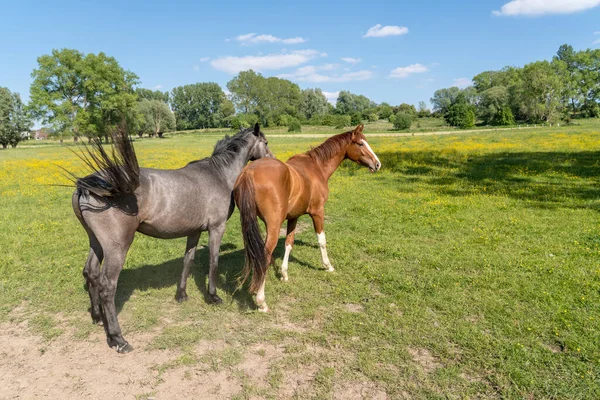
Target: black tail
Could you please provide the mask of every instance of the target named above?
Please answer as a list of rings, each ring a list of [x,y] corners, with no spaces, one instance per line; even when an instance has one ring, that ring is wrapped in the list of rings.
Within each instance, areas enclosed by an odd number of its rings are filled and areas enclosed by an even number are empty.
[[[265,245],[259,227],[257,219],[257,211],[254,186],[252,181],[247,174],[243,173],[239,180],[234,192],[235,201],[240,211],[240,218],[245,249],[246,259],[243,272],[242,283],[246,281],[253,270],[253,273],[250,289],[250,293],[256,293],[265,278],[266,273],[268,266],[265,251]]]
[[[116,197],[133,193],[139,185],[139,166],[133,145],[127,131],[125,124],[121,124],[111,136],[113,140],[113,144],[110,156],[103,146],[100,138],[93,138],[91,148],[84,144],[84,151],[77,155],[95,172],[85,177],[76,179],[75,183],[78,189],[86,190],[99,196],[108,197]]]

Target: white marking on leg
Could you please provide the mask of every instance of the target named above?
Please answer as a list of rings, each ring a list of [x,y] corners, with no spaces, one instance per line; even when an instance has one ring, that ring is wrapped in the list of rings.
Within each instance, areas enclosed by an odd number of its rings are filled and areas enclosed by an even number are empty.
[[[381,167],[381,163],[379,159],[366,140],[363,139],[362,142],[366,147],[369,152],[373,155],[377,162],[379,166],[379,168]]]
[[[258,307],[258,311],[263,312],[268,312],[269,310],[265,300],[265,287],[266,277],[265,277],[256,295],[256,302]]]
[[[323,266],[330,272],[334,271],[334,269],[330,262],[327,254],[326,245],[326,239],[324,231],[322,232],[317,234],[318,243],[320,248],[322,259]]]
[[[286,243],[285,248],[285,252],[283,260],[281,267],[282,281],[288,282],[288,273],[287,275],[288,268],[288,264],[289,256],[291,252],[292,248],[292,245]]]

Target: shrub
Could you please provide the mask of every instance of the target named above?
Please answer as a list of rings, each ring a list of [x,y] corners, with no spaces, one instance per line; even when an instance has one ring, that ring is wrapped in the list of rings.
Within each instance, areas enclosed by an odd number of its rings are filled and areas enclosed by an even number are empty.
[[[398,113],[390,118],[390,122],[392,122],[395,130],[403,130],[410,129],[414,118],[413,115],[407,113],[400,110]]]
[[[378,120],[379,118],[378,114],[374,113],[372,113],[367,115],[367,120],[370,122],[374,122]]]
[[[321,119],[321,121],[322,125],[329,126],[336,126],[337,122],[337,116],[336,116],[332,114],[325,114]]]
[[[239,130],[253,126],[258,122],[258,117],[254,114],[239,114],[231,119],[231,128],[234,130]]]
[[[308,124],[311,125],[319,125],[323,124],[322,122],[324,116],[320,115],[314,115],[309,119]]]
[[[351,123],[349,123],[353,126],[359,125],[362,121],[362,115],[359,113],[355,113],[351,115]]]
[[[473,127],[475,122],[475,114],[471,106],[465,103],[459,102],[461,103],[456,103],[451,106],[450,107],[444,117],[447,123],[451,126],[457,127],[463,129],[467,129]]]
[[[351,117],[347,115],[340,115],[335,118],[335,128],[341,129],[346,127],[352,125]]]
[[[301,124],[299,120],[295,118],[292,118],[289,123],[288,126],[288,132],[301,132]]]
[[[515,124],[515,120],[512,111],[509,106],[504,106],[498,111],[492,120],[492,124],[496,126],[500,126],[513,125]]]

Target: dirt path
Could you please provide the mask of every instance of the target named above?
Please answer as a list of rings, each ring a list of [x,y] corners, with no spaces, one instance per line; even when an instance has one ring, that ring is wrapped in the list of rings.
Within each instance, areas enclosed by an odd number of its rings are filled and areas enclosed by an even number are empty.
[[[188,399],[272,398],[285,399],[327,396],[334,399],[387,399],[387,393],[372,382],[362,380],[337,382],[324,393],[314,385],[320,366],[312,362],[294,365],[281,369],[279,364],[290,365],[282,361],[288,356],[286,348],[291,343],[258,343],[246,346],[221,340],[202,341],[185,350],[155,350],[148,346],[158,332],[132,333],[127,336],[136,346],[133,352],[125,355],[117,353],[106,345],[104,334],[100,327],[86,339],[78,340],[65,333],[51,342],[28,332],[26,321],[19,324],[0,323],[0,399],[123,399],[142,400],[183,398]],[[305,352],[314,354],[328,352],[320,348],[306,348]],[[228,361],[227,354],[236,354],[234,362]]]

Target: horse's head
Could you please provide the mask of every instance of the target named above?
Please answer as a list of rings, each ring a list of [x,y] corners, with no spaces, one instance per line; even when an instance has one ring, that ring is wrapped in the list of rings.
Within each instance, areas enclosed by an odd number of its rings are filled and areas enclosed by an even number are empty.
[[[371,148],[362,132],[365,125],[359,124],[352,132],[352,139],[346,150],[346,157],[359,164],[368,167],[373,172],[378,171],[381,167],[381,163],[377,156]]]
[[[248,135],[251,137],[250,148],[248,155],[250,160],[253,161],[265,157],[271,158],[275,158],[275,157],[268,147],[268,142],[264,134],[260,130],[259,124],[256,123],[252,131],[252,135]]]

